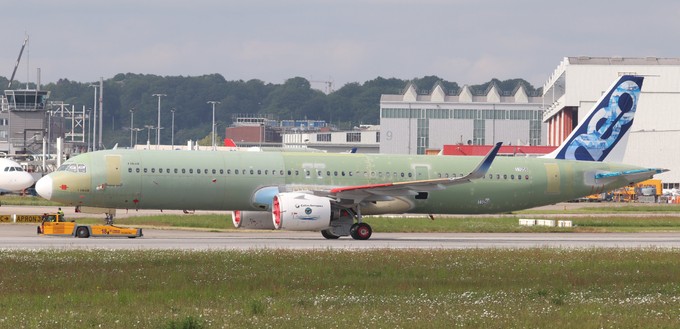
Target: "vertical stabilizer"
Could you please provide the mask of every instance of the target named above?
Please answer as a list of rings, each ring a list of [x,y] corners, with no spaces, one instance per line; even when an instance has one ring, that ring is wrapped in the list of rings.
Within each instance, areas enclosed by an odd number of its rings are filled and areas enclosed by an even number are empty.
[[[588,161],[621,162],[623,158],[627,142],[629,131],[632,125],[644,77],[638,76],[625,75],[618,78],[587,115],[556,150],[544,157],[549,158]]]

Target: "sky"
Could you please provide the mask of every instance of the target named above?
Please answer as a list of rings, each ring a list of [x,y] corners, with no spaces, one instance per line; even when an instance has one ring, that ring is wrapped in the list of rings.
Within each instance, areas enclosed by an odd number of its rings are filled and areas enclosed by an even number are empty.
[[[461,84],[480,84],[495,78],[502,79],[524,78],[538,88],[542,86],[565,56],[680,57],[680,2],[670,0],[620,1],[438,0],[194,0],[119,0],[103,1],[81,0],[40,1],[36,0],[9,0],[2,8],[4,42],[0,50],[0,76],[10,77],[26,34],[30,39],[28,49],[23,55],[16,79],[22,81],[36,81],[36,70],[40,67],[42,84],[64,79],[80,82],[91,82],[114,77],[118,73],[151,74],[165,76],[195,76],[218,73],[228,80],[258,80],[279,84],[290,78],[303,77],[311,81],[314,88],[325,89],[325,81],[332,81],[335,90],[347,83],[368,81],[378,77],[408,79],[432,75]]]

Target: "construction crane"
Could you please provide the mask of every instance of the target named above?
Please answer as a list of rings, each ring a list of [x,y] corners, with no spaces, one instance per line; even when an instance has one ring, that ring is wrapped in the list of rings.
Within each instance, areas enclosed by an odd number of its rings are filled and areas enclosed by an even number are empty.
[[[24,42],[22,46],[12,74],[10,79],[9,80],[8,89],[11,89],[12,83],[15,77],[16,72],[20,63],[21,58],[26,45],[28,41],[28,35],[26,35]]]

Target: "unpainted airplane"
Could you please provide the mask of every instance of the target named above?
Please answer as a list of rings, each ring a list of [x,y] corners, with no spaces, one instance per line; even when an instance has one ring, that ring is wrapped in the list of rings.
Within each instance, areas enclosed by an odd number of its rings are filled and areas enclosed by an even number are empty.
[[[23,168],[15,161],[5,158],[0,158],[0,193],[21,191],[33,185],[35,181],[31,174],[23,170]]]
[[[67,161],[56,171],[38,181],[35,188],[42,197],[68,205],[120,209],[233,210],[232,220],[238,228],[320,231],[325,238],[334,239],[345,236],[364,241],[372,236],[372,228],[362,220],[362,215],[411,213],[434,214],[474,214],[507,212],[551,204],[614,189],[647,179],[667,170],[604,162],[620,154],[614,149],[625,147],[621,141],[629,130],[640,94],[643,78],[636,76],[621,76],[612,86],[552,158],[496,157],[500,142],[484,157],[470,157],[336,153],[241,152],[125,150],[106,150],[79,155]]]

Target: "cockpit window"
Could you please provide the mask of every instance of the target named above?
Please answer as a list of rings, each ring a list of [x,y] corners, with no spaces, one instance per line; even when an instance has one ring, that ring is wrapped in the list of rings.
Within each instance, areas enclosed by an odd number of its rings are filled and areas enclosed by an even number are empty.
[[[85,173],[87,172],[86,165],[82,164],[75,164],[72,163],[68,164],[64,164],[60,166],[57,170],[58,171],[67,171],[77,173]]]

